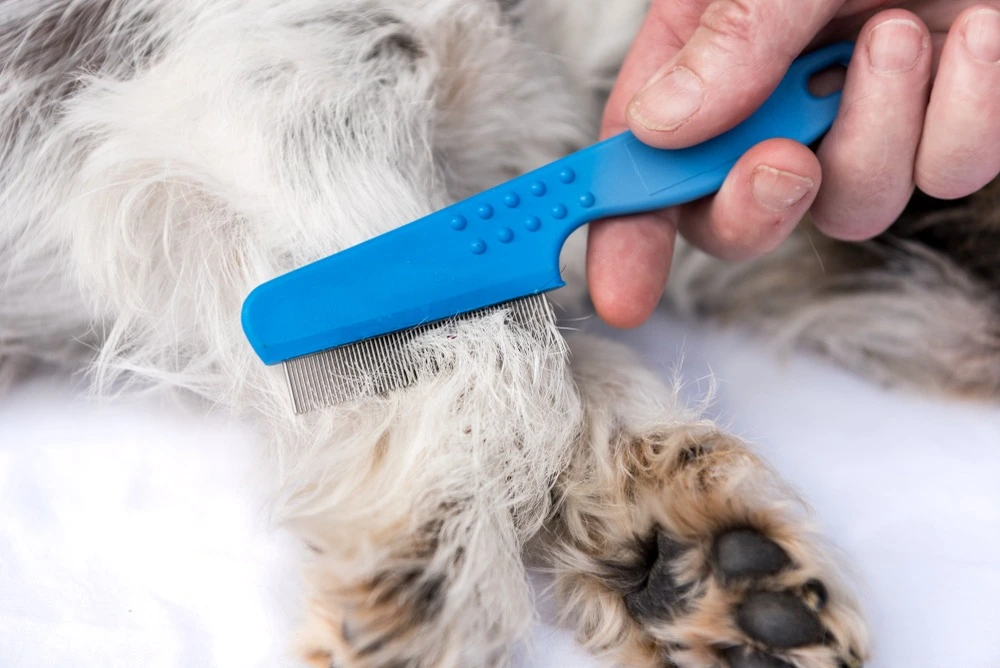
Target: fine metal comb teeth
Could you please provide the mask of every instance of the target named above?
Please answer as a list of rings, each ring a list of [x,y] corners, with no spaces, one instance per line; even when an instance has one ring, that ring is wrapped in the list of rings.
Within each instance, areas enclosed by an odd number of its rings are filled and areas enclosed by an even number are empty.
[[[361,398],[377,396],[413,385],[417,381],[421,367],[428,364],[426,353],[411,344],[425,333],[460,322],[476,319],[506,310],[505,325],[523,329],[539,341],[550,335],[557,319],[548,300],[541,293],[469,312],[409,329],[394,332],[337,348],[322,351],[286,361],[284,367],[295,413],[300,414]]]

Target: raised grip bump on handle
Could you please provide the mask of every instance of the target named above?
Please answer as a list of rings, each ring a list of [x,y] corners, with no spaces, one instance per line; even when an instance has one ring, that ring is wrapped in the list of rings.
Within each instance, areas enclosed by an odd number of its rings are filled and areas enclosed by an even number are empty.
[[[702,144],[677,151],[657,150],[639,142],[630,132],[618,135],[404,226],[261,285],[245,300],[242,321],[248,340],[265,363],[272,364],[563,286],[557,262],[565,239],[580,225],[599,218],[648,211],[695,200],[718,190],[736,159],[760,141],[779,136],[810,144],[831,126],[839,104],[839,94],[817,99],[807,91],[811,75],[849,59],[854,46],[841,43],[798,58],[771,97],[751,117],[727,133]]]

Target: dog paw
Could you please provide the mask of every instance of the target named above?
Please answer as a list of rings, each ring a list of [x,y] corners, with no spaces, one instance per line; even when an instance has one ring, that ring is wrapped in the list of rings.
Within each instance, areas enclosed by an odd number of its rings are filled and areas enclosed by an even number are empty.
[[[813,576],[808,565],[798,563],[789,552],[762,531],[752,527],[738,527],[722,531],[707,538],[702,545],[687,543],[658,528],[646,549],[646,575],[641,585],[623,595],[627,610],[656,642],[668,666],[687,668],[859,668],[861,650],[846,636],[842,617],[852,615],[851,604],[832,597],[824,580]]]
[[[602,468],[589,459],[568,474],[560,487],[562,503],[547,535],[554,536],[548,547],[564,619],[576,625],[580,641],[593,652],[627,666],[682,668],[859,668],[869,653],[867,628],[858,605],[822,539],[812,531],[806,513],[791,491],[742,442],[711,427],[698,425],[635,434],[623,433],[608,447],[618,465]]]

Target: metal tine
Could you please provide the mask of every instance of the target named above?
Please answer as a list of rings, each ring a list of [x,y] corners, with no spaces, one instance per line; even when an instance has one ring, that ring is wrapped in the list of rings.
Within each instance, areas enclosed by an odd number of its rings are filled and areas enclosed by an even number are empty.
[[[551,336],[549,325],[556,321],[554,311],[544,295],[539,294],[462,314],[451,318],[286,361],[284,365],[295,413],[300,414],[363,397],[382,395],[414,384],[419,376],[421,361],[412,344],[422,335],[439,327],[484,316],[504,309],[508,310],[507,325],[520,327],[538,337]]]

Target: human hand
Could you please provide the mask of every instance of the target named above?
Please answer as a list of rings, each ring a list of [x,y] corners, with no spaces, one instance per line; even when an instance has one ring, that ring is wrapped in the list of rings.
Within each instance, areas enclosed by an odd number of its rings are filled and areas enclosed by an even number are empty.
[[[857,47],[847,72],[840,113],[816,155],[799,143],[776,139],[758,144],[737,162],[717,196],[670,210],[591,224],[588,246],[588,280],[596,310],[606,322],[619,327],[637,326],[650,315],[664,290],[677,231],[705,252],[730,260],[749,259],[777,248],[808,211],[822,233],[844,240],[864,240],[884,232],[902,212],[915,186],[938,199],[958,198],[976,192],[1000,173],[1000,0],[653,0],[644,24],[624,64],[604,115],[602,138],[630,129],[644,142],[662,148],[678,148],[702,142],[737,125],[763,103],[800,52],[836,39],[856,39]]]

